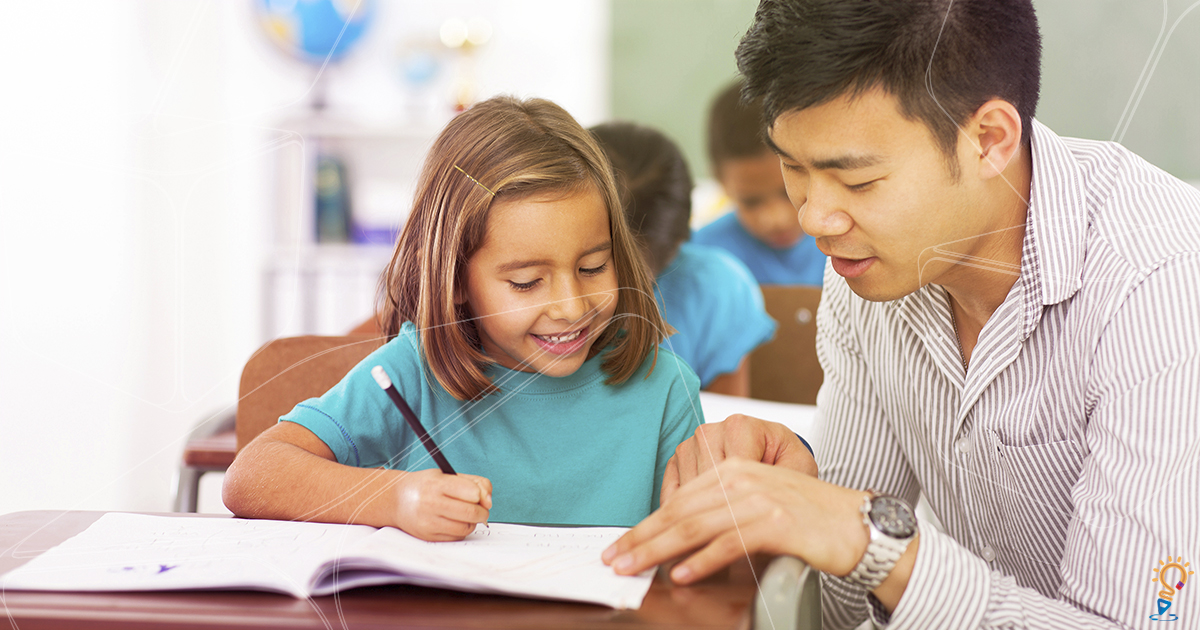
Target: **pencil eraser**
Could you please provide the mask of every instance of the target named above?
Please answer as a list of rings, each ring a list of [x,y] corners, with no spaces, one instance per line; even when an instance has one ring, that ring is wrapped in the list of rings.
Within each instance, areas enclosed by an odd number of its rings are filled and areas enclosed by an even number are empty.
[[[376,382],[382,389],[386,389],[392,386],[392,384],[388,376],[382,367],[378,365],[372,368],[371,373]]]

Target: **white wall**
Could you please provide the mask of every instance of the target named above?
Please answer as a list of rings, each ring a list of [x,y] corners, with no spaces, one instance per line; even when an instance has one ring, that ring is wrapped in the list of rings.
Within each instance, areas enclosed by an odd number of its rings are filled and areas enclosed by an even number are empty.
[[[31,509],[167,510],[171,477],[187,432],[200,418],[233,404],[241,366],[260,340],[258,268],[267,250],[271,126],[306,104],[312,75],[278,57],[257,31],[245,2],[66,0],[54,3],[16,3],[0,23],[0,53],[6,61],[4,96],[0,101],[0,458],[0,513]],[[479,97],[501,92],[544,96],[560,102],[587,126],[608,117],[607,0],[543,0],[447,1],[393,0],[380,3],[380,27],[328,82],[333,110],[364,119],[390,119],[412,99],[394,79],[396,42],[436,27],[448,15],[488,17],[496,34],[479,53],[476,68]]]

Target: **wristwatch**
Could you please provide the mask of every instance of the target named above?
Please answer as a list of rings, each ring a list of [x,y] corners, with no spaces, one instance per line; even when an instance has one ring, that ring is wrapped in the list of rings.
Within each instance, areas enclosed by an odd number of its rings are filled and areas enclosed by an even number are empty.
[[[917,523],[913,509],[899,498],[870,490],[859,509],[870,536],[869,544],[861,560],[845,579],[850,582],[864,587],[869,591],[874,589],[884,581],[917,533]]]

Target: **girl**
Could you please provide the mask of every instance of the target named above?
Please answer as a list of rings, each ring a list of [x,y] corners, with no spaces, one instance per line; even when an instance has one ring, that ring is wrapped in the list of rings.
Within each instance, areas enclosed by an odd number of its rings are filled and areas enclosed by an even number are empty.
[[[303,402],[242,450],[227,473],[223,495],[226,505],[239,516],[394,526],[425,540],[460,540],[486,519],[509,522],[632,526],[657,508],[664,469],[675,448],[701,424],[697,376],[670,352],[656,349],[667,329],[655,306],[650,275],[624,220],[609,164],[591,136],[565,111],[546,100],[499,97],[480,103],[453,119],[434,142],[419,179],[414,207],[381,282],[380,324],[389,339],[324,396]],[[369,371],[381,365],[459,475],[442,474]]]

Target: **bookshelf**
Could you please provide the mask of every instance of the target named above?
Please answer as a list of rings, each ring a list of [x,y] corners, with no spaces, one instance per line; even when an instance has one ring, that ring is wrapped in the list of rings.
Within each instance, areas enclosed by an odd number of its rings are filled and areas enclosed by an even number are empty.
[[[262,338],[309,334],[340,335],[372,315],[379,277],[390,258],[395,237],[409,211],[418,174],[425,155],[437,132],[435,127],[359,123],[318,115],[286,120],[273,130],[274,144],[270,159],[271,209],[268,252],[263,266]]]

